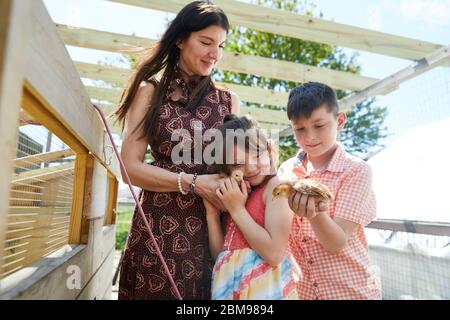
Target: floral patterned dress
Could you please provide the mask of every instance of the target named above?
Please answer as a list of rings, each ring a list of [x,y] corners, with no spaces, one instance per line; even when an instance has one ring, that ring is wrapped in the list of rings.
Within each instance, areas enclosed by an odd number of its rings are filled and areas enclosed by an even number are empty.
[[[141,189],[139,198],[146,217],[183,299],[210,299],[211,274],[214,261],[210,258],[204,205],[200,197],[192,194],[184,195],[178,192],[155,192]],[[196,173],[200,175],[208,173],[208,166],[204,163],[194,163],[194,128],[201,128],[202,133],[209,129],[218,128],[223,122],[225,116],[231,112],[231,96],[229,91],[210,86],[208,93],[198,106],[191,111],[186,108],[192,85],[191,78],[187,83],[183,78],[179,69],[169,87],[159,113],[159,127],[156,141],[152,147],[152,154],[155,160],[151,165],[177,173],[183,171],[189,174]],[[131,229],[122,261],[120,273],[119,292],[119,299],[175,299],[176,296],[157,256],[144,222],[136,207],[134,213]],[[171,141],[171,135],[178,129],[184,129],[191,134],[182,136],[183,143],[192,143],[192,163],[175,164],[171,159],[171,152],[179,141]],[[176,91],[182,92],[181,97],[175,102],[171,95]],[[158,85],[158,80],[150,79],[154,85]]]

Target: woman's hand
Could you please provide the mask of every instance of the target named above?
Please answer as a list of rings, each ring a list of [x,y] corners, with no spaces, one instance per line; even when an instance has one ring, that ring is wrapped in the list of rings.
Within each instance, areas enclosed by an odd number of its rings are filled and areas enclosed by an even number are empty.
[[[218,210],[224,210],[224,208],[221,201],[215,191],[220,187],[220,184],[223,179],[217,174],[208,174],[206,175],[199,175],[196,180],[195,193],[208,202]]]
[[[209,216],[215,216],[220,214],[220,210],[217,208],[207,200],[206,199],[202,199],[203,201],[203,203],[206,209],[206,215]]]
[[[313,196],[306,195],[299,192],[293,192],[289,195],[288,202],[291,209],[296,215],[300,217],[304,217],[310,220],[314,218],[321,213],[328,212],[328,203],[323,201],[320,202],[316,208],[316,198]]]
[[[241,181],[240,187],[234,178],[226,178],[223,182],[218,190],[216,191],[217,195],[222,202],[224,207],[232,216],[237,213],[245,209],[245,205],[248,197],[247,186],[245,182]]]

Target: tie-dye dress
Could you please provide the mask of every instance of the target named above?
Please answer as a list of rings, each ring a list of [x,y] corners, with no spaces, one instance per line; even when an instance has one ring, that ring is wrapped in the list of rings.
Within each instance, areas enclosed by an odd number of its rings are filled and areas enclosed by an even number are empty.
[[[255,251],[250,248],[242,233],[231,218],[227,223],[226,234],[223,248],[216,261],[213,272],[212,289],[212,300],[293,300],[298,299],[295,283],[300,272],[296,263],[288,253],[279,265],[275,267],[271,266],[262,259]],[[246,209],[254,220],[264,228],[264,219],[265,207],[263,199],[263,195],[266,183],[253,191],[248,198],[246,205]]]

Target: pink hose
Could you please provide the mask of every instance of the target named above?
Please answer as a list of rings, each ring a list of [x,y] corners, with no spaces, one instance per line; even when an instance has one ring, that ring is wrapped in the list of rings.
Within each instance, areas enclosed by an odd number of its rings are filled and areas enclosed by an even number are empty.
[[[151,238],[152,243],[156,249],[157,254],[163,266],[165,272],[169,280],[178,300],[182,300],[180,293],[168,268],[167,265],[158,245],[143,211],[141,204],[140,204],[134,191],[128,173],[117,149],[114,142],[110,129],[108,125],[105,117],[102,111],[99,107],[94,104],[94,107],[98,112],[101,118],[110,140],[115,153],[120,164],[121,169],[127,183],[138,208],[138,210],[142,218],[145,223],[147,230]]]

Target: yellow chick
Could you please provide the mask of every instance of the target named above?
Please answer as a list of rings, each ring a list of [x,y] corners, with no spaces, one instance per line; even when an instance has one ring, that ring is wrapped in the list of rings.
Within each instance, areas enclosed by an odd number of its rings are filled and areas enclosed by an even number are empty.
[[[240,184],[243,179],[243,172],[240,170],[235,170],[231,173],[231,177],[235,179],[238,184]]]
[[[316,205],[321,201],[328,201],[333,199],[333,195],[326,185],[318,183],[312,180],[308,179],[302,179],[294,182],[285,182],[280,184],[273,189],[272,195],[274,200],[278,198],[288,198],[292,191],[297,191],[303,194],[308,195],[314,196],[318,198]]]
[[[244,174],[242,173],[244,172],[238,169],[237,169],[232,171],[229,177],[230,177],[234,178],[235,182],[236,181],[239,185],[243,179]],[[228,177],[226,174],[222,173],[221,172],[220,177],[224,178]]]

